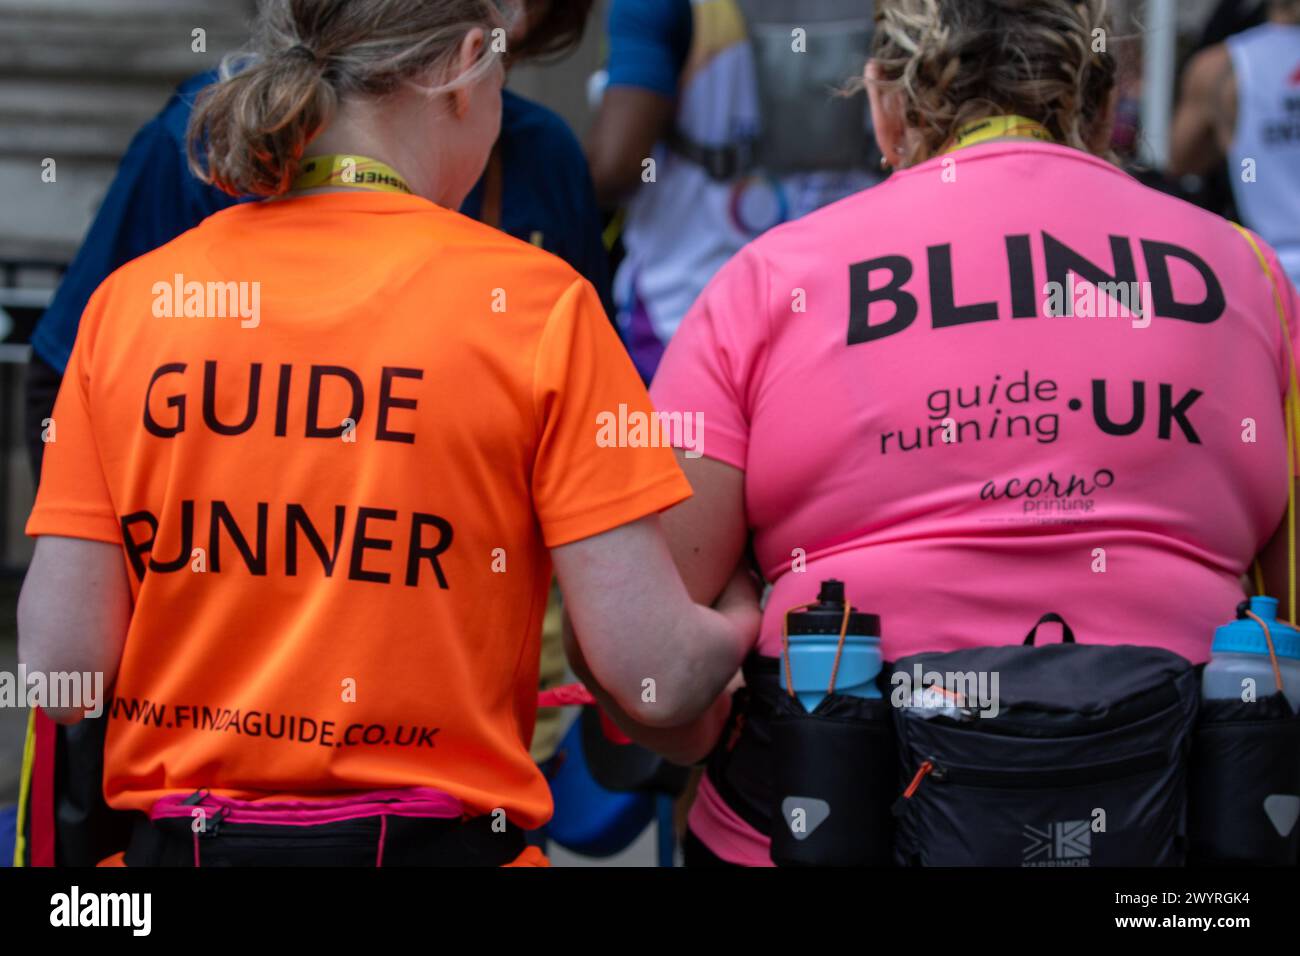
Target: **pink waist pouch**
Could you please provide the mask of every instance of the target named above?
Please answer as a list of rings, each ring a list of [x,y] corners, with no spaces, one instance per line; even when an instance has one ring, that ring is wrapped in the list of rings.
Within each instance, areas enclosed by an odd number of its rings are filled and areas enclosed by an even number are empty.
[[[189,795],[173,794],[157,800],[150,812],[150,819],[155,821],[183,817],[197,820],[273,826],[316,826],[370,817],[392,816],[437,819],[458,819],[464,814],[462,802],[446,792],[430,788],[362,792],[323,800],[253,801],[217,796],[203,789]]]
[[[439,832],[473,830],[473,836],[480,836],[482,817],[471,826],[462,825],[465,809],[459,798],[430,787],[352,793],[319,800],[246,800],[212,794],[203,788],[191,794],[172,794],[157,800],[148,815],[153,828],[166,836],[173,850],[138,856],[141,861],[158,861],[156,865],[189,865],[176,859],[178,837],[192,845],[193,865],[232,865],[285,862],[289,865],[311,853],[304,865],[338,862],[342,865],[358,865],[358,825],[374,839],[365,865],[383,866],[391,825],[397,836],[393,848],[401,855],[403,837],[444,821],[457,823],[455,827],[439,827]],[[350,825],[352,821],[377,820],[377,832],[365,824]],[[456,837],[455,848],[463,853],[464,839]],[[134,866],[130,850],[126,862]]]

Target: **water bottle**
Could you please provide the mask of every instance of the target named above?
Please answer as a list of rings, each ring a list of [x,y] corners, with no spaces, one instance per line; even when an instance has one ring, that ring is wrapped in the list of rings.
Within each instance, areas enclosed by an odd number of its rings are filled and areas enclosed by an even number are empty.
[[[882,667],[879,616],[849,608],[847,630],[837,672],[835,662],[846,607],[845,586],[842,581],[831,579],[821,582],[817,603],[787,616],[791,677],[796,695],[808,713],[813,711],[826,695],[834,672],[836,694],[879,699],[882,695],[875,682]],[[786,669],[783,665],[780,669],[780,687],[788,691]]]
[[[1236,620],[1217,628],[1212,646],[1212,656],[1204,671],[1202,695],[1205,700],[1241,698],[1246,677],[1253,679],[1257,699],[1276,693],[1276,681],[1264,632],[1258,623],[1245,615],[1244,606]],[[1256,595],[1249,600],[1250,611],[1268,625],[1283,682],[1285,695],[1294,713],[1300,713],[1300,632],[1285,622],[1277,619],[1277,599]]]

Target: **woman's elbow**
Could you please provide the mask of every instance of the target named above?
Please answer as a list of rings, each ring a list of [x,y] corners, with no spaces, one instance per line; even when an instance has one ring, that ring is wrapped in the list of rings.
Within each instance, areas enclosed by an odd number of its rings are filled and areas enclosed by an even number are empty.
[[[40,586],[26,586],[20,596],[17,609],[18,655],[25,678],[23,690],[26,704],[40,707],[49,718],[59,724],[75,724],[87,716],[97,716],[102,713],[104,698],[103,692],[110,679],[105,661],[86,643],[84,634],[71,633],[66,621],[57,612],[57,599]]]
[[[671,729],[691,724],[707,710],[713,699],[698,691],[674,690],[662,687],[651,679],[643,681],[641,691],[632,699],[618,701],[619,705],[630,718],[646,727],[656,729]]]

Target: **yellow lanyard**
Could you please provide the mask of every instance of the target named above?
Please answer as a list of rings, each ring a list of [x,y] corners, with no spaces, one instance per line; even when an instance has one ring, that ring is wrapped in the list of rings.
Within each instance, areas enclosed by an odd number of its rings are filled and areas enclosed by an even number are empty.
[[[1293,626],[1297,619],[1296,597],[1297,587],[1297,555],[1296,524],[1297,504],[1293,472],[1300,473],[1300,461],[1296,457],[1300,444],[1300,377],[1297,373],[1295,351],[1278,280],[1262,250],[1252,234],[1239,224],[1231,223],[1250,245],[1271,287],[1274,307],[1282,329],[1289,369],[1290,386],[1285,397],[1285,417],[1288,453],[1288,490],[1287,533],[1288,569],[1287,576],[1289,619]],[[1256,584],[1260,594],[1265,593],[1262,570],[1257,560],[1255,567]]]
[[[1024,138],[1044,142],[1054,142],[1054,136],[1041,124],[1025,117],[1012,115],[991,117],[963,126],[956,134],[944,152],[948,153],[996,139],[1005,138]]]
[[[292,190],[302,190],[324,186],[343,186],[384,192],[413,193],[409,185],[395,170],[380,161],[360,156],[346,155],[324,155],[306,158],[303,162],[301,170],[292,185]]]

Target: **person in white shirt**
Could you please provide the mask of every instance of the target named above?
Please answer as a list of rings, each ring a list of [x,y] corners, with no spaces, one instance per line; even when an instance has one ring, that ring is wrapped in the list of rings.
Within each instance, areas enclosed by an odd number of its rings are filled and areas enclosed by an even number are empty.
[[[1273,246],[1293,283],[1300,285],[1300,0],[1270,0],[1268,22],[1197,54],[1189,64],[1183,77],[1180,103],[1174,119],[1168,172],[1176,176],[1204,174],[1227,159],[1236,203],[1243,222]]]

